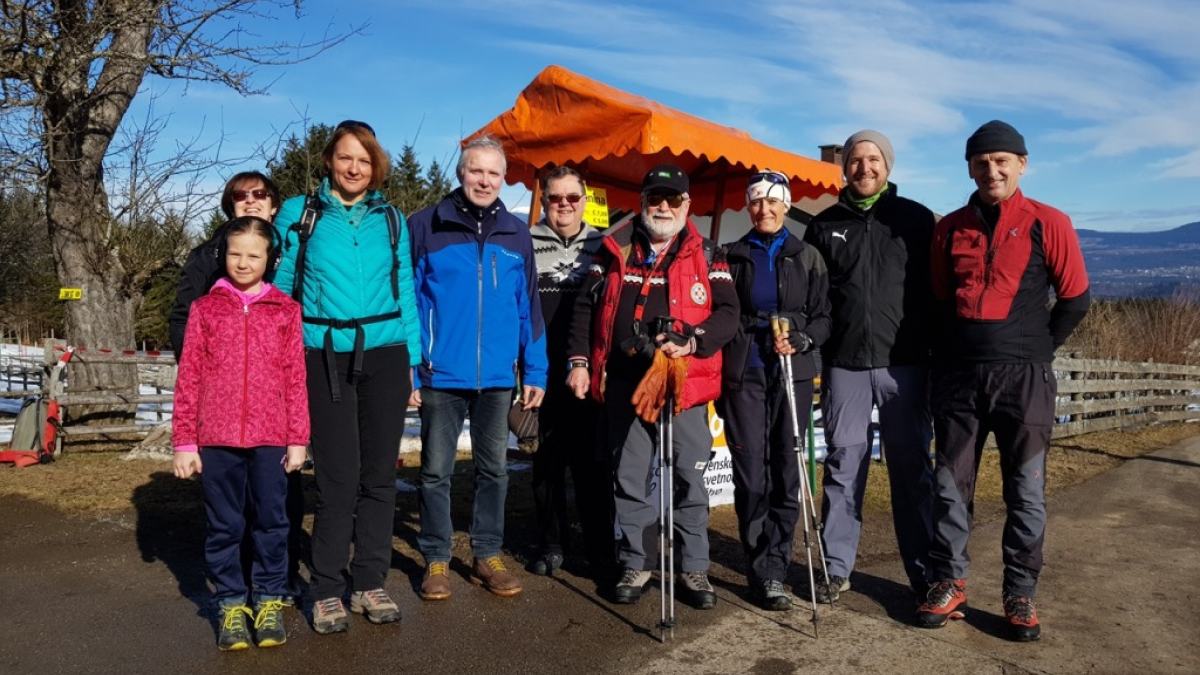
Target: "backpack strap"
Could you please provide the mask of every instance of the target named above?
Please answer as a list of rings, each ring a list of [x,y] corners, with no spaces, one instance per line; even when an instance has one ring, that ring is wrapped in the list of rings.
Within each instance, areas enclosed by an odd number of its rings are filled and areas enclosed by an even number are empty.
[[[399,262],[397,252],[400,236],[400,217],[395,207],[390,204],[385,203],[384,207],[384,211],[387,221],[392,252],[391,283],[391,287],[394,300],[399,300],[398,278],[399,270]]]
[[[321,216],[321,204],[315,189],[306,195],[304,206],[299,221],[291,226],[291,230],[297,231],[299,244],[295,264],[295,275],[292,294],[293,299],[303,306],[303,290],[306,262],[306,254],[309,241]]]

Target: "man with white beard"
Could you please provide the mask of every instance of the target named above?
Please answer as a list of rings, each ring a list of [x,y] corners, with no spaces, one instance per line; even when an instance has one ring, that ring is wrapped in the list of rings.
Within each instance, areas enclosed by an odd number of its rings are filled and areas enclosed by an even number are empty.
[[[723,253],[700,235],[689,218],[689,177],[676,166],[665,164],[651,169],[642,182],[640,215],[607,235],[576,305],[571,331],[568,385],[580,399],[589,394],[603,405],[605,420],[605,450],[613,457],[618,560],[624,569],[612,592],[613,601],[629,605],[640,598],[656,563],[658,509],[653,469],[658,434],[656,426],[669,379],[676,399],[673,426],[674,488],[674,522],[683,599],[701,610],[713,607],[717,599],[709,582],[708,502],[702,474],[710,457],[712,438],[708,425],[707,406],[720,392],[722,346],[732,338],[738,327],[738,301]]]

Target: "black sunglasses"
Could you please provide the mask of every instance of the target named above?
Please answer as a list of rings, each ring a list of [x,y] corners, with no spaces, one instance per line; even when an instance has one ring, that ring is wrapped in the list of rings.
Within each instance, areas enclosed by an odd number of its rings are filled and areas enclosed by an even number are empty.
[[[570,194],[548,194],[546,198],[549,203],[558,204],[565,201],[571,204],[577,204],[584,196],[575,192]]]
[[[252,195],[255,200],[267,200],[270,196],[270,192],[265,189],[253,189],[251,190],[235,190],[231,192],[231,197],[234,202],[240,202],[249,200]]]
[[[780,173],[769,170],[755,173],[750,176],[747,184],[750,185],[765,180],[771,183],[785,186],[789,184],[787,177]]]
[[[372,136],[376,136],[374,129],[367,123],[355,120],[344,120],[336,126],[335,131],[343,129],[353,129],[358,128],[363,129],[370,133]]]
[[[670,208],[679,208],[686,200],[683,194],[669,194],[658,193],[656,194],[650,194],[645,196],[646,202],[650,207],[656,207],[666,201]]]

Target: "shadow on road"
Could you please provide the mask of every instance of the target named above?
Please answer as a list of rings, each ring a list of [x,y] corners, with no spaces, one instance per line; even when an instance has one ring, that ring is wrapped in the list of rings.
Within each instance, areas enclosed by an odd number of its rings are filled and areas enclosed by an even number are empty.
[[[213,620],[208,610],[210,595],[206,581],[203,554],[205,531],[205,517],[201,484],[196,480],[179,480],[168,472],[156,472],[151,474],[148,482],[133,488],[131,502],[136,512],[136,540],[142,560],[147,563],[162,562],[176,579],[180,593],[194,603],[198,615]]]

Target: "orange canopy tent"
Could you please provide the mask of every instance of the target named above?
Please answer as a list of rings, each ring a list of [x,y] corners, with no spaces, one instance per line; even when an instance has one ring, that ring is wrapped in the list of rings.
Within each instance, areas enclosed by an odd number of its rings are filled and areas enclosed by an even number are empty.
[[[507,156],[509,184],[522,183],[534,193],[530,221],[535,220],[540,209],[537,181],[538,172],[547,166],[565,164],[577,168],[592,186],[606,188],[609,209],[637,210],[641,179],[650,167],[663,162],[675,163],[690,175],[693,214],[713,216],[714,238],[722,210],[745,208],[744,188],[749,174],[767,168],[789,175],[793,200],[837,193],[842,183],[841,167],[774,148],[753,139],[746,131],[720,125],[628,93],[552,64],[541,72],[522,92],[513,107],[465,139],[463,144],[480,135],[489,133],[503,144]]]

